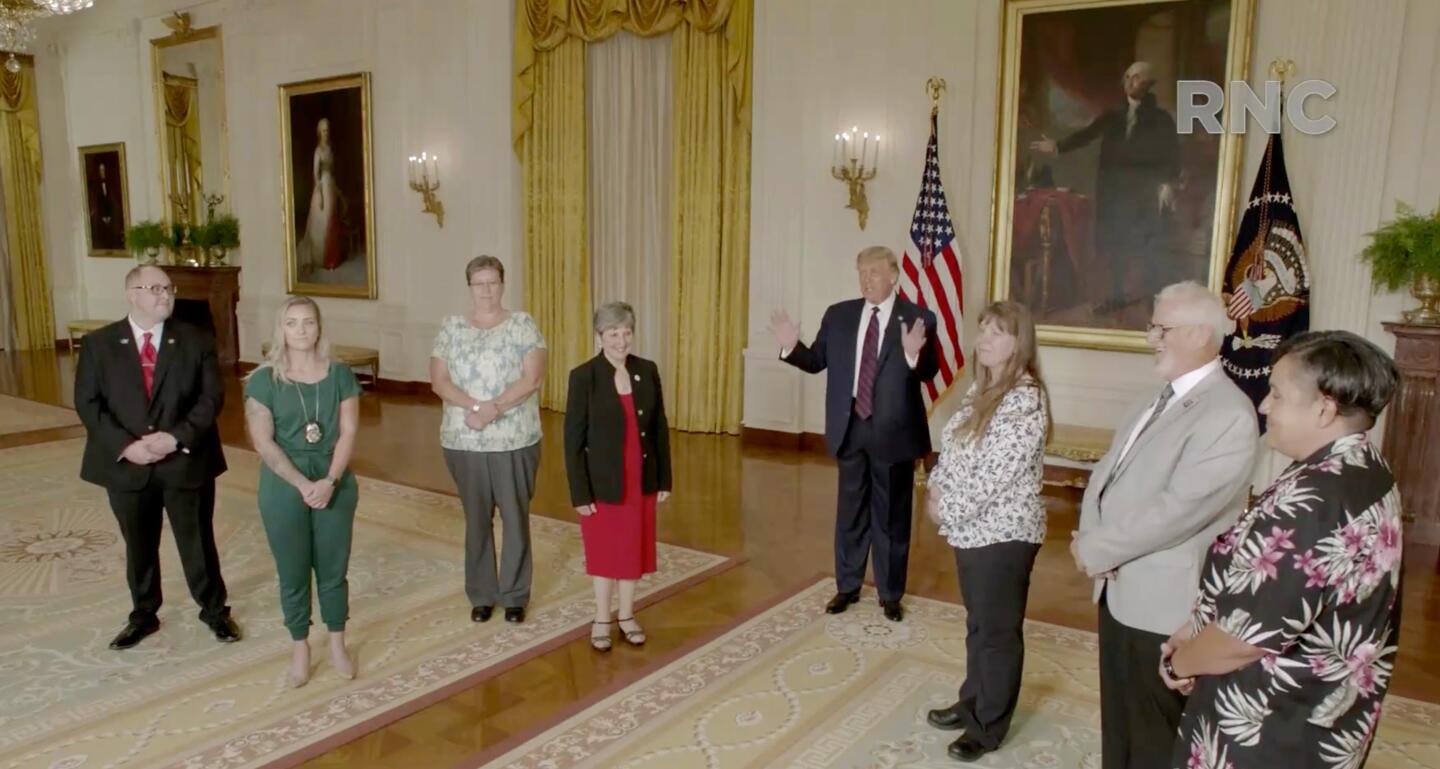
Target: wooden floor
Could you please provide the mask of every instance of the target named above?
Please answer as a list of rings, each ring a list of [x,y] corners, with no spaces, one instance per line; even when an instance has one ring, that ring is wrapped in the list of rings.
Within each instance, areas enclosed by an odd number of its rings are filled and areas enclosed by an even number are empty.
[[[708,637],[787,590],[832,570],[832,529],[837,474],[828,459],[792,451],[743,446],[739,438],[678,434],[673,441],[675,491],[658,524],[661,541],[744,558],[746,563],[639,613],[651,641],[640,651],[620,644],[608,655],[595,654],[581,639],[303,765],[307,767],[450,767],[464,757],[547,722],[580,697],[636,679],[666,653]],[[367,394],[361,400],[361,431],[352,469],[363,475],[448,493],[453,491],[438,445],[439,405],[431,397]],[[1440,702],[1440,581],[1435,548],[1412,548],[1406,556],[1401,648],[1391,693]],[[1049,537],[1036,562],[1028,613],[1030,618],[1090,630],[1096,627],[1089,582],[1076,574],[1068,554],[1069,533],[1077,523],[1074,497],[1050,499]],[[73,362],[69,355],[48,353],[0,353],[0,392],[59,405],[72,405]],[[921,515],[916,515],[908,587],[912,594],[959,602],[952,553]],[[572,519],[560,450],[560,416],[547,413],[535,514]],[[221,416],[221,434],[227,444],[245,446],[239,380],[227,377],[227,405]],[[84,434],[79,427],[0,437],[0,448]]]

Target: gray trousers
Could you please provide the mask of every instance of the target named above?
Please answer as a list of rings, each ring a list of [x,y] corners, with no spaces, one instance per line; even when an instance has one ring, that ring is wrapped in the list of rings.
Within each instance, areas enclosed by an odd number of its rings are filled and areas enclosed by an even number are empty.
[[[532,575],[529,513],[540,457],[540,444],[511,451],[483,452],[443,449],[447,466],[455,482],[466,516],[465,557],[465,590],[471,606],[525,607],[529,601]],[[503,532],[501,560],[497,580],[493,517],[496,507],[500,514]]]

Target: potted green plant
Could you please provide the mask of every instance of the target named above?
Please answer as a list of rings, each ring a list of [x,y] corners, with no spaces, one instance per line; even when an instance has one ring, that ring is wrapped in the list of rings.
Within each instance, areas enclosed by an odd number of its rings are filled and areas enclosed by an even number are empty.
[[[1421,214],[1405,203],[1398,203],[1396,217],[1369,234],[1371,242],[1362,253],[1362,258],[1369,263],[1377,289],[1382,286],[1392,291],[1408,286],[1412,295],[1421,302],[1421,307],[1404,312],[1405,322],[1426,325],[1440,325],[1440,210],[1430,214]]]
[[[168,245],[169,239],[164,225],[158,221],[146,220],[133,225],[125,232],[125,244],[127,249],[136,255],[137,259],[143,255],[147,264],[157,264],[160,249]]]
[[[210,258],[211,266],[223,265],[228,251],[238,248],[240,244],[240,226],[237,218],[230,214],[222,214],[212,218],[205,227],[208,244],[206,248]]]

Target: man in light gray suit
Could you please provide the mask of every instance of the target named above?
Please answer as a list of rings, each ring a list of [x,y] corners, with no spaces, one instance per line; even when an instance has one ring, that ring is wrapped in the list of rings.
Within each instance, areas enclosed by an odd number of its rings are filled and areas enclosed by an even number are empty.
[[[1111,448],[1094,469],[1083,500],[1079,532],[1075,532],[1071,549],[1078,568],[1095,579],[1094,599],[1099,606],[1102,725],[1102,762],[1104,769],[1167,769],[1186,698],[1168,689],[1157,674],[1162,643],[1189,618],[1207,548],[1243,512],[1259,437],[1253,403],[1224,373],[1218,355],[1231,324],[1221,299],[1200,284],[1188,282],[1169,286],[1157,296],[1146,338],[1155,350],[1155,370],[1168,382],[1160,392],[1135,404],[1117,429]]]

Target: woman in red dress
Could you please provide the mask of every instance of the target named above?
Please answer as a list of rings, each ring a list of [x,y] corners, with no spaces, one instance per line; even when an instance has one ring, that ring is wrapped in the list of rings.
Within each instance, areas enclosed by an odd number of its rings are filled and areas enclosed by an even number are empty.
[[[655,505],[668,499],[671,482],[668,430],[658,369],[654,362],[629,354],[635,325],[634,310],[626,303],[614,302],[602,306],[593,317],[602,352],[570,372],[565,423],[565,458],[573,506],[580,516],[587,571],[593,578],[597,612],[590,643],[598,651],[611,649],[611,625],[618,623],[627,643],[642,646],[647,637],[634,618],[634,599],[637,579],[656,570]],[[618,592],[618,614],[611,614],[611,592]]]

